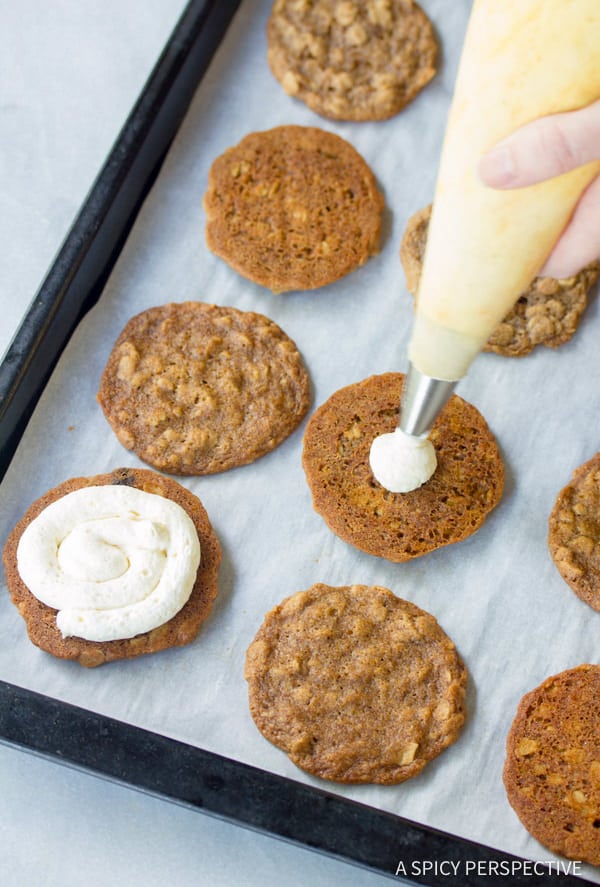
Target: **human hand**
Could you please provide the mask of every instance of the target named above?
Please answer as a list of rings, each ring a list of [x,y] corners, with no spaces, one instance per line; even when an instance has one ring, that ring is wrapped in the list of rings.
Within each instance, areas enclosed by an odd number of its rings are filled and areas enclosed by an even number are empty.
[[[479,173],[484,184],[497,189],[509,189],[527,186],[562,174],[591,161],[600,159],[600,100],[582,109],[543,117],[520,128],[499,143],[480,160]],[[588,187],[580,199],[568,224],[540,272],[541,275],[559,278],[572,277],[586,264],[600,256],[600,175]]]

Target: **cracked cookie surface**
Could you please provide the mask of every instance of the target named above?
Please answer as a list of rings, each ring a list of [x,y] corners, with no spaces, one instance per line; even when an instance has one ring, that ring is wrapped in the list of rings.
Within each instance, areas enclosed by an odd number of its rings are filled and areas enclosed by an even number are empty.
[[[49,491],[33,503],[11,533],[4,548],[3,557],[8,587],[12,600],[26,623],[29,637],[33,644],[58,658],[75,660],[85,667],[95,667],[114,660],[131,658],[190,643],[197,636],[202,624],[208,617],[218,590],[218,572],[221,559],[221,548],[202,503],[198,498],[175,481],[147,469],[121,468],[106,474],[70,479]],[[38,600],[29,590],[20,577],[17,562],[17,550],[20,538],[28,524],[51,503],[72,492],[85,487],[99,485],[124,485],[171,499],[183,508],[192,520],[197,531],[201,549],[201,561],[190,597],[181,610],[170,620],[157,628],[131,638],[99,642],[87,640],[73,636],[63,637],[56,624],[56,611]]]
[[[575,471],[570,481],[559,493],[549,519],[548,542],[551,555],[560,574],[577,596],[594,609],[600,611],[600,452]]]
[[[135,316],[126,325],[113,348],[101,378],[98,401],[121,443],[155,468],[176,475],[205,475],[244,465],[271,451],[296,429],[309,407],[309,377],[294,342],[272,321],[261,314],[188,301],[151,308]]]
[[[509,802],[530,834],[551,850],[566,857],[600,865],[600,665],[582,665],[550,677],[521,700],[507,739],[504,779]]]
[[[294,764],[314,775],[337,782],[395,784],[417,775],[426,764],[456,740],[465,718],[466,670],[453,644],[434,617],[382,587],[360,585],[337,587],[319,584],[291,596],[268,613],[247,652],[245,674],[249,687],[250,712],[259,730],[267,739],[287,753]]]
[[[437,41],[430,21],[421,8],[411,0],[369,0],[362,2],[347,0],[276,0],[267,25],[268,62],[272,72],[288,94],[303,101],[316,113],[334,119],[357,121],[386,119],[396,114],[420,92],[435,75],[438,50]]]
[[[249,134],[237,145],[228,149],[214,161],[210,169],[204,203],[206,215],[206,241],[209,249],[244,277],[277,293],[322,287],[357,269],[378,252],[384,201],[369,165],[348,142],[334,134],[317,128],[288,125]]]
[[[438,467],[428,482],[408,493],[390,493],[374,479],[369,463],[371,441],[380,434],[391,432],[397,427],[404,375],[399,373],[388,373],[370,378],[336,391],[310,418],[304,436],[303,465],[315,508],[333,532],[362,551],[397,562],[406,561],[466,538],[478,530],[489,513],[501,500],[504,478],[504,466],[495,440],[484,419],[474,406],[454,394],[434,425],[429,437],[436,451]]]
[[[559,279],[537,276],[492,334],[483,350],[507,356],[518,357],[527,355],[538,345],[556,348],[570,340],[576,331],[583,313],[587,305],[588,293],[597,282],[600,275],[600,262],[593,261],[571,278]],[[431,205],[414,214],[408,221],[401,244],[400,255],[406,276],[407,288],[414,297],[417,292],[427,240],[427,232],[432,209]]]

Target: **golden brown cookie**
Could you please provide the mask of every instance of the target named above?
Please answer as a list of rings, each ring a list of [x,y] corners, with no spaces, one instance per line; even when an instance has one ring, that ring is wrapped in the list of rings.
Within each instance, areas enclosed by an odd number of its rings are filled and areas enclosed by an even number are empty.
[[[247,652],[245,675],[248,682],[250,711],[259,730],[270,741],[287,753],[295,765],[321,778],[348,783],[396,784],[417,775],[426,764],[456,740],[465,718],[466,671],[453,644],[432,616],[384,588],[358,585],[337,588],[318,583],[306,591],[296,593],[269,612]]]
[[[369,465],[369,454],[372,440],[380,434],[391,432],[397,427],[404,375],[388,372],[338,390],[313,414],[307,426],[304,438],[303,464],[315,508],[333,532],[345,541],[366,552],[396,562],[407,561],[445,545],[463,540],[477,530],[503,496],[504,466],[494,438],[483,418],[476,408],[454,394],[433,426],[430,437],[436,452],[438,466],[431,479],[410,493],[390,493],[375,480]]]
[[[582,665],[549,678],[522,699],[507,739],[507,755],[504,770],[504,781],[509,802],[530,834],[555,853],[600,866],[600,665]]]
[[[594,609],[600,611],[600,452],[577,469],[569,482],[560,492],[550,516],[548,542],[551,555],[561,575],[577,596]]]
[[[403,234],[400,249],[400,257],[405,274],[407,289],[414,297],[417,292],[421,274],[427,240],[428,228],[432,210],[432,205],[430,204],[412,215],[409,219]]]
[[[146,469],[132,469],[122,468],[107,474],[69,479],[48,492],[33,503],[11,533],[4,548],[3,557],[8,587],[13,602],[26,622],[29,639],[37,646],[58,658],[75,660],[85,667],[93,667],[115,660],[135,657],[190,643],[196,636],[209,614],[218,590],[218,571],[221,559],[221,549],[206,512],[198,498],[175,481]],[[201,561],[189,600],[177,614],[162,626],[129,639],[95,642],[72,636],[63,637],[56,625],[56,611],[38,600],[28,589],[20,577],[17,564],[17,547],[25,528],[51,503],[70,493],[84,487],[111,484],[129,486],[170,499],[182,507],[193,521],[201,545]]]
[[[586,307],[588,294],[600,277],[600,262],[594,261],[586,266],[575,276],[563,279],[536,277],[526,292],[521,295],[516,303],[492,334],[483,350],[507,356],[518,357],[527,355],[538,345],[556,348],[570,340],[576,331],[581,317]],[[406,277],[407,288],[411,294],[416,295],[418,287],[426,245],[428,227],[432,209],[431,205],[414,214],[409,220],[402,239],[400,254]]]
[[[309,407],[309,377],[294,342],[272,321],[260,314],[193,302],[153,307],[130,319],[113,348],[101,378],[98,401],[121,443],[155,468],[175,475],[204,475],[244,465],[271,451],[296,429]]]
[[[369,166],[349,143],[335,134],[311,127],[283,126],[250,134],[215,160],[210,169],[204,203],[207,218],[206,239],[208,247],[240,274],[276,293],[317,288],[333,282],[364,264],[370,256],[378,252],[384,201]]]
[[[395,115],[413,99],[435,75],[438,50],[437,42],[431,22],[421,8],[411,0],[276,0],[267,25],[268,62],[272,72],[288,94],[302,100],[315,112],[329,118],[354,121],[381,120]]]

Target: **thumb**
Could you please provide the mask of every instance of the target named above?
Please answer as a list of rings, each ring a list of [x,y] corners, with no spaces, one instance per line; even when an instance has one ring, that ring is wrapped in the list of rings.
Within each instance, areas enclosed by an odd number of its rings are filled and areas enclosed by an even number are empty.
[[[480,177],[485,185],[499,189],[524,187],[562,174],[600,157],[600,100],[580,110],[542,117],[520,128],[499,143],[481,159],[479,166]]]

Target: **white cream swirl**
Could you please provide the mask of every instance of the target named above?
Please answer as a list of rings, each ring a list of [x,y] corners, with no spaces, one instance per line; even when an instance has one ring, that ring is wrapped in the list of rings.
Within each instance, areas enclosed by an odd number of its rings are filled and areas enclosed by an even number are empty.
[[[200,545],[194,523],[184,509],[172,500],[128,486],[101,485],[80,488],[51,503],[25,528],[19,543],[17,553],[18,572],[31,593],[43,603],[59,611],[56,618],[57,626],[64,637],[72,635],[89,640],[104,641],[130,638],[164,624],[181,609],[190,597],[200,562]]]
[[[388,490],[395,493],[405,493],[416,489],[430,479],[437,467],[437,459],[434,447],[428,438],[406,434],[398,427],[391,433],[382,434],[374,439],[371,446],[369,460],[373,474],[380,484]]]

